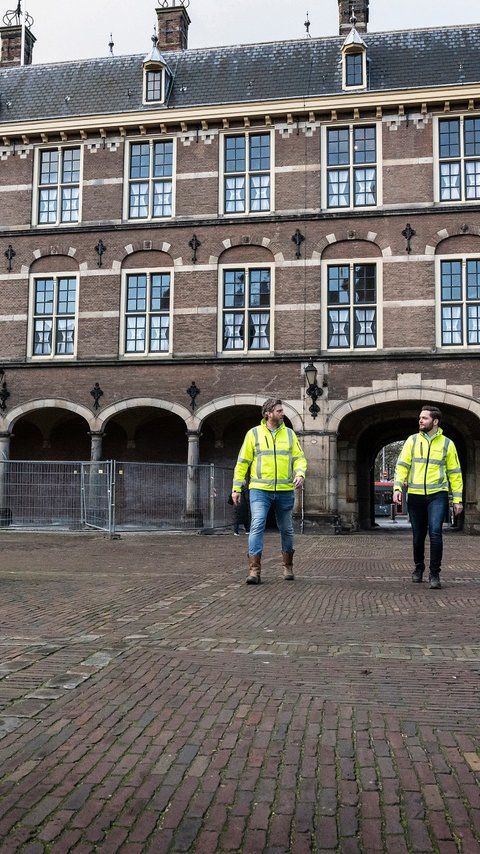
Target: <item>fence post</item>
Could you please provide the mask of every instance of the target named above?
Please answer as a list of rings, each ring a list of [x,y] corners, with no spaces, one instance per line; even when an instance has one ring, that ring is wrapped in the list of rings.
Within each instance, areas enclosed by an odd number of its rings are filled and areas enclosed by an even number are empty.
[[[85,484],[85,464],[80,462],[80,500],[81,514],[80,523],[83,528],[86,524],[86,507]]]
[[[215,469],[215,464],[210,464],[209,469],[210,467],[210,529],[215,527]]]
[[[115,534],[115,525],[116,521],[115,512],[115,506],[116,462],[115,460],[109,460],[108,484],[109,482],[108,491],[108,498],[109,502],[108,513],[108,525],[109,533],[112,538]]]

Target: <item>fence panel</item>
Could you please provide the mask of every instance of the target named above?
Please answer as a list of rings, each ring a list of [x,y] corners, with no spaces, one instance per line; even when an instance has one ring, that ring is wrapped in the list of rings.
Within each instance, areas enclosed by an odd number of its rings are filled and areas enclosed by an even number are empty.
[[[231,484],[231,470],[227,478],[224,470],[208,465],[191,466],[178,464],[163,464],[114,462],[114,526],[116,530],[154,529],[167,530],[184,530],[217,527],[227,524],[226,484]]]
[[[93,464],[78,462],[67,462],[5,461],[0,463],[0,524],[30,527],[46,527],[81,528],[84,521],[82,507],[83,486],[85,478],[85,469]]]
[[[82,463],[82,524],[87,527],[110,531],[112,526],[112,504],[113,496],[112,492],[113,470],[113,465],[111,461],[90,463]]]
[[[107,461],[95,462],[72,462],[0,461],[0,526],[67,528],[71,529],[128,530],[189,530],[224,527],[232,524],[233,518],[232,508],[226,503],[232,482],[232,470],[208,465],[193,466],[177,464],[162,464]]]

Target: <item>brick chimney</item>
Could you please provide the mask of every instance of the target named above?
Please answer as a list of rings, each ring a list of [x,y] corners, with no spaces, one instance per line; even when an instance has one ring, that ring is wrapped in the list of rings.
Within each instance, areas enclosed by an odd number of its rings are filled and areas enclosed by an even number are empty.
[[[1,47],[0,56],[0,67],[12,67],[21,65],[22,49],[22,25],[14,23],[0,28]],[[36,40],[28,27],[25,27],[25,33],[24,56],[24,65],[28,65],[32,64],[32,57],[33,47]]]
[[[166,5],[156,9],[158,24],[158,50],[162,53],[169,51],[186,50],[188,45],[188,28],[190,23],[190,19],[186,9],[187,4],[186,0],[164,0]]]
[[[358,32],[362,34],[367,32],[367,26],[369,18],[369,0],[338,0],[339,12],[339,34],[345,37],[349,34],[352,28],[352,15],[356,20],[355,27]]]

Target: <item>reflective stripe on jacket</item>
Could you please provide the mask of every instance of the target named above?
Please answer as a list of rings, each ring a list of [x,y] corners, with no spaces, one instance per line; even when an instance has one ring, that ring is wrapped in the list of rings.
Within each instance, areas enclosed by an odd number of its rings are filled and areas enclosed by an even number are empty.
[[[406,441],[398,458],[394,478],[394,489],[401,491],[406,480],[408,493],[426,495],[441,491],[451,491],[453,503],[462,503],[463,482],[461,470],[456,449],[454,443],[444,435],[442,429],[438,428],[437,433],[430,439],[423,433],[412,434]]]
[[[280,425],[274,437],[263,419],[260,425],[248,431],[242,444],[234,471],[233,484],[233,492],[240,492],[249,470],[250,474],[249,487],[271,491],[286,491],[294,489],[293,481],[296,476],[305,477],[307,463],[295,432],[284,424]]]

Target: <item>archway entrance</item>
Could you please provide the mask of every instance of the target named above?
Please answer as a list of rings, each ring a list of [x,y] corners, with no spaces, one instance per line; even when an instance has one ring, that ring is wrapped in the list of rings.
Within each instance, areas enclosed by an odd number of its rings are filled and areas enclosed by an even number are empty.
[[[20,417],[14,424],[10,446],[10,460],[59,461],[85,461],[90,460],[90,451],[91,445],[89,433],[89,426],[82,416],[65,409],[48,407],[34,410]]]
[[[102,459],[115,459],[127,462],[147,462],[187,464],[187,432],[185,422],[177,415],[166,410],[152,407],[132,407],[115,415],[107,421],[102,447]]]
[[[419,401],[413,400],[394,401],[368,407],[352,412],[343,419],[339,428],[338,443],[339,467],[345,474],[339,482],[339,499],[358,520],[359,529],[370,530],[375,526],[375,461],[383,446],[402,441],[418,430]],[[442,405],[441,400],[438,404],[443,413],[442,426],[446,434],[456,445],[464,477],[465,494],[464,505],[470,493],[475,494],[475,466],[474,447],[479,435],[478,419],[469,412],[450,405]]]

